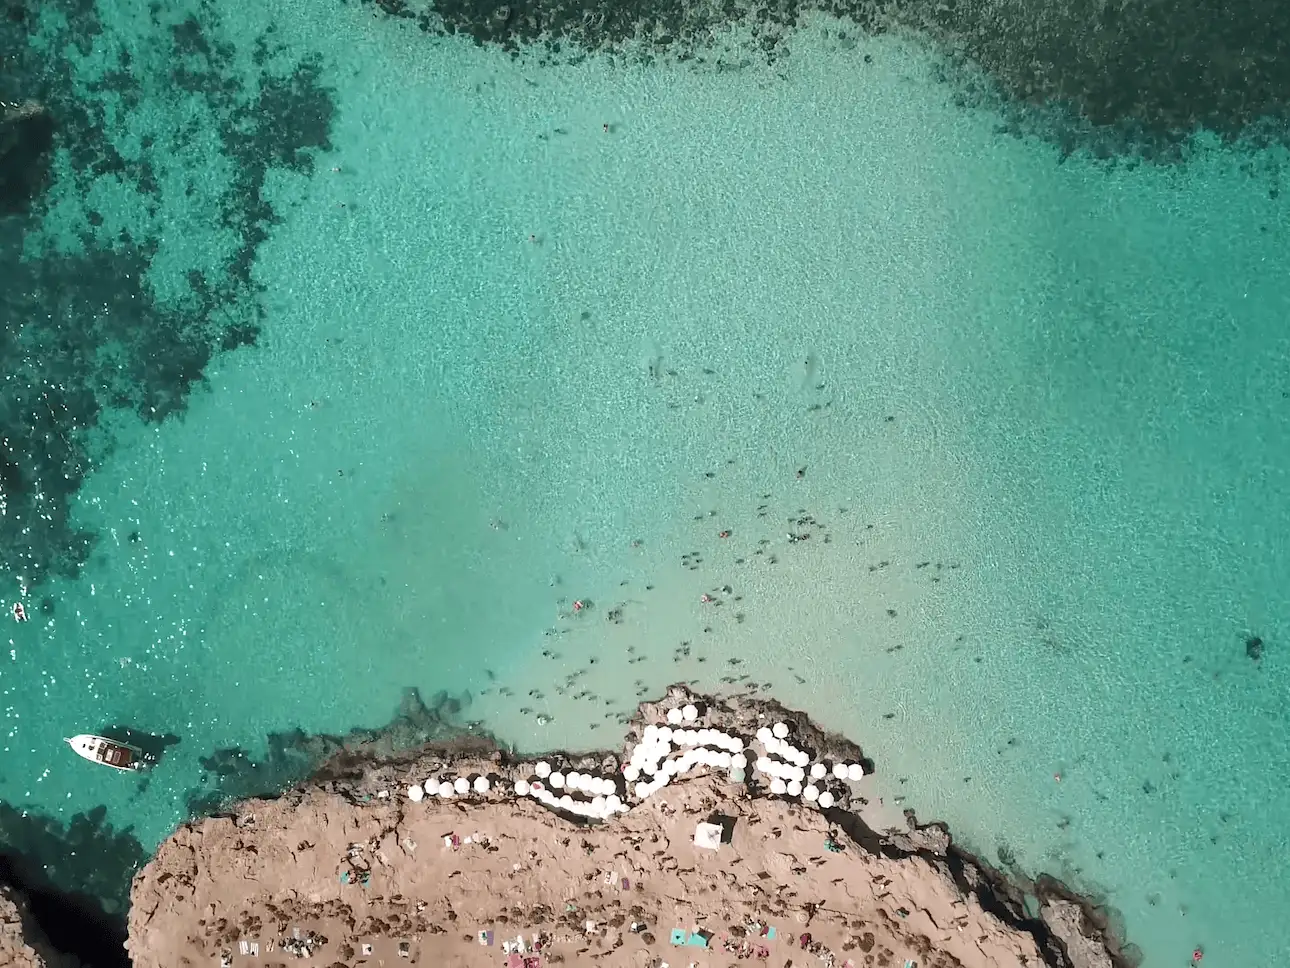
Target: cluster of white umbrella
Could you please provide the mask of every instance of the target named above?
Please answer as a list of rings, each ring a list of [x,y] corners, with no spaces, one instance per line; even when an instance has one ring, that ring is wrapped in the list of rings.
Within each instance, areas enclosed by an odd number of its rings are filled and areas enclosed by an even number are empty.
[[[772,726],[759,728],[755,736],[767,754],[757,758],[754,765],[758,771],[771,777],[769,787],[772,795],[795,797],[799,796],[827,810],[835,804],[835,795],[813,782],[805,783],[808,775],[807,767],[810,763],[809,774],[812,781],[824,779],[830,771],[822,761],[811,764],[810,754],[793,746],[787,739],[790,731],[786,723],[778,722]],[[865,772],[860,764],[834,763],[831,771],[834,778],[843,781],[856,782],[863,778]]]
[[[442,799],[451,799],[457,796],[464,796],[472,792],[482,795],[490,791],[491,783],[487,777],[479,775],[472,781],[465,777],[459,777],[454,780],[427,779],[424,784],[414,784],[409,787],[407,793],[409,799],[415,802],[427,797],[436,796]]]
[[[617,813],[628,810],[617,793],[617,783],[612,779],[572,771],[566,774],[553,770],[545,760],[535,764],[533,779],[516,781],[513,791],[520,796],[530,796],[552,809],[558,809],[591,819],[607,819]],[[559,796],[552,790],[563,790],[590,794],[591,799],[575,798],[569,791]]]
[[[677,777],[698,766],[705,766],[720,769],[741,769],[747,764],[742,752],[745,743],[740,739],[717,729],[692,729],[650,724],[645,727],[641,742],[634,747],[628,764],[623,769],[624,780],[635,784],[634,793],[640,799],[644,800]],[[682,721],[686,721],[694,707],[686,706],[681,712]],[[679,757],[670,757],[674,746],[685,748]]]
[[[717,729],[681,727],[698,719],[699,710],[693,703],[667,710],[668,725],[647,725],[622,774],[637,798],[643,800],[697,766],[732,771],[732,778],[741,782],[748,763],[745,740]],[[819,783],[829,777],[842,782],[857,782],[865,776],[860,763],[812,763],[812,755],[788,742],[789,726],[784,722],[758,728],[755,738],[765,752],[754,760],[754,769],[772,778],[769,787],[772,795],[798,797],[829,810],[837,799]],[[606,819],[627,810],[614,779],[576,772],[554,771],[548,762],[536,762],[530,777],[514,783],[515,795],[530,796],[549,807],[593,819]],[[492,785],[486,776],[448,780],[432,778],[408,788],[408,798],[417,802],[428,796],[449,799],[470,794],[486,794]],[[675,746],[683,749],[679,756],[670,756]]]

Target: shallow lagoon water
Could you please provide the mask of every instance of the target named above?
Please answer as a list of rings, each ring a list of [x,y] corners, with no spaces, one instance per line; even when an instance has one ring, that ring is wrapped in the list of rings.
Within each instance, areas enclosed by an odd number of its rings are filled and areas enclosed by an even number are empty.
[[[256,754],[273,730],[339,731],[386,721],[406,685],[459,698],[461,721],[477,720],[523,748],[616,744],[618,716],[670,680],[741,689],[752,681],[857,739],[879,763],[881,793],[938,819],[984,854],[1106,896],[1152,963],[1186,958],[1197,943],[1223,962],[1267,960],[1286,946],[1276,913],[1290,905],[1276,862],[1285,810],[1285,530],[1285,208],[1239,152],[1201,142],[1185,166],[1110,170],[998,132],[990,112],[957,106],[932,53],[904,40],[839,41],[837,25],[819,18],[793,34],[787,58],[733,70],[598,56],[558,67],[420,34],[362,11],[303,3],[274,11],[277,44],[317,55],[337,103],[330,143],[311,174],[273,169],[264,191],[283,216],[255,256],[267,314],[259,344],[216,357],[182,415],[149,427],[118,413],[109,422],[114,445],[79,492],[75,520],[102,536],[80,578],[47,586],[54,610],[12,630],[1,686],[7,726],[0,798],[60,817],[106,802],[109,821],[154,844],[182,817],[188,791],[211,783],[197,758],[234,744]],[[157,220],[174,220],[148,276],[159,292],[225,241],[206,204],[230,174],[197,144],[165,163]],[[111,722],[182,736],[146,789],[88,774],[59,749],[59,737]],[[46,220],[46,239],[71,239],[89,204],[65,193]],[[92,205],[126,226],[140,214],[105,175]],[[216,35],[244,53],[267,24],[239,10]],[[106,21],[109,34],[158,71],[143,24]],[[142,107],[157,125],[188,107],[160,94]],[[132,138],[128,114],[112,138]]]

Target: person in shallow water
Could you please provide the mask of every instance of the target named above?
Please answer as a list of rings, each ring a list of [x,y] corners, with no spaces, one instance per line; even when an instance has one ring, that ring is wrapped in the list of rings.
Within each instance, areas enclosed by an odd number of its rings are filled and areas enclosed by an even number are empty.
[[[20,603],[15,603],[12,608],[12,614],[16,622],[26,622],[28,619],[24,606]]]

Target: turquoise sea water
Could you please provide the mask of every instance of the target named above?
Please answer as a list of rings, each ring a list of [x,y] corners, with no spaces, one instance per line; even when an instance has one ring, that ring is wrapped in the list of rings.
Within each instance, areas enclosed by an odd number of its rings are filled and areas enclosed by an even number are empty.
[[[361,10],[297,0],[268,12],[194,10],[226,73],[252,76],[248,116],[273,109],[253,88],[310,60],[335,109],[313,170],[271,162],[258,191],[280,216],[254,254],[266,314],[257,344],[215,356],[182,412],[156,423],[113,409],[94,431],[72,519],[100,539],[77,579],[52,579],[26,598],[33,621],[8,627],[0,683],[4,728],[0,799],[58,822],[105,803],[108,822],[152,846],[184,815],[186,796],[214,783],[198,758],[234,745],[260,757],[270,731],[341,731],[388,720],[405,685],[460,700],[456,721],[478,720],[525,749],[617,743],[617,717],[667,682],[689,677],[709,688],[755,682],[860,741],[881,766],[876,785],[988,855],[1106,897],[1152,964],[1179,963],[1200,943],[1213,965],[1270,963],[1286,951],[1290,891],[1278,868],[1288,817],[1286,517],[1290,457],[1285,203],[1273,193],[1279,154],[1247,155],[1200,138],[1184,165],[1110,169],[1001,133],[990,111],[959,106],[934,54],[908,38],[857,39],[821,16],[794,32],[773,67],[746,54],[747,36],[733,28],[704,64],[597,55],[556,65],[421,33]],[[100,7],[101,33],[76,50],[58,13],[44,12],[30,43],[70,62],[80,96],[106,104],[106,138],[124,158],[151,157],[156,188],[145,200],[112,168],[74,179],[70,152],[56,160],[48,215],[24,243],[27,260],[78,247],[81,232],[155,238],[146,284],[164,302],[183,303],[189,272],[219,263],[237,244],[219,202],[240,177],[203,92],[176,94],[174,49],[188,11],[156,22]],[[111,724],[180,736],[146,788],[96,773],[61,748],[60,737]],[[139,90],[134,101],[94,87],[126,51]],[[16,554],[4,580],[17,601],[27,568]]]

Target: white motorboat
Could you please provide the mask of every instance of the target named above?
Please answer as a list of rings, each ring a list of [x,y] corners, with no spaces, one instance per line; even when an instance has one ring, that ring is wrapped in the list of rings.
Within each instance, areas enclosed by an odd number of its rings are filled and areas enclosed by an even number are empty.
[[[137,747],[127,743],[91,734],[79,734],[65,740],[78,755],[90,761],[125,772],[146,770],[152,764],[153,758]]]

